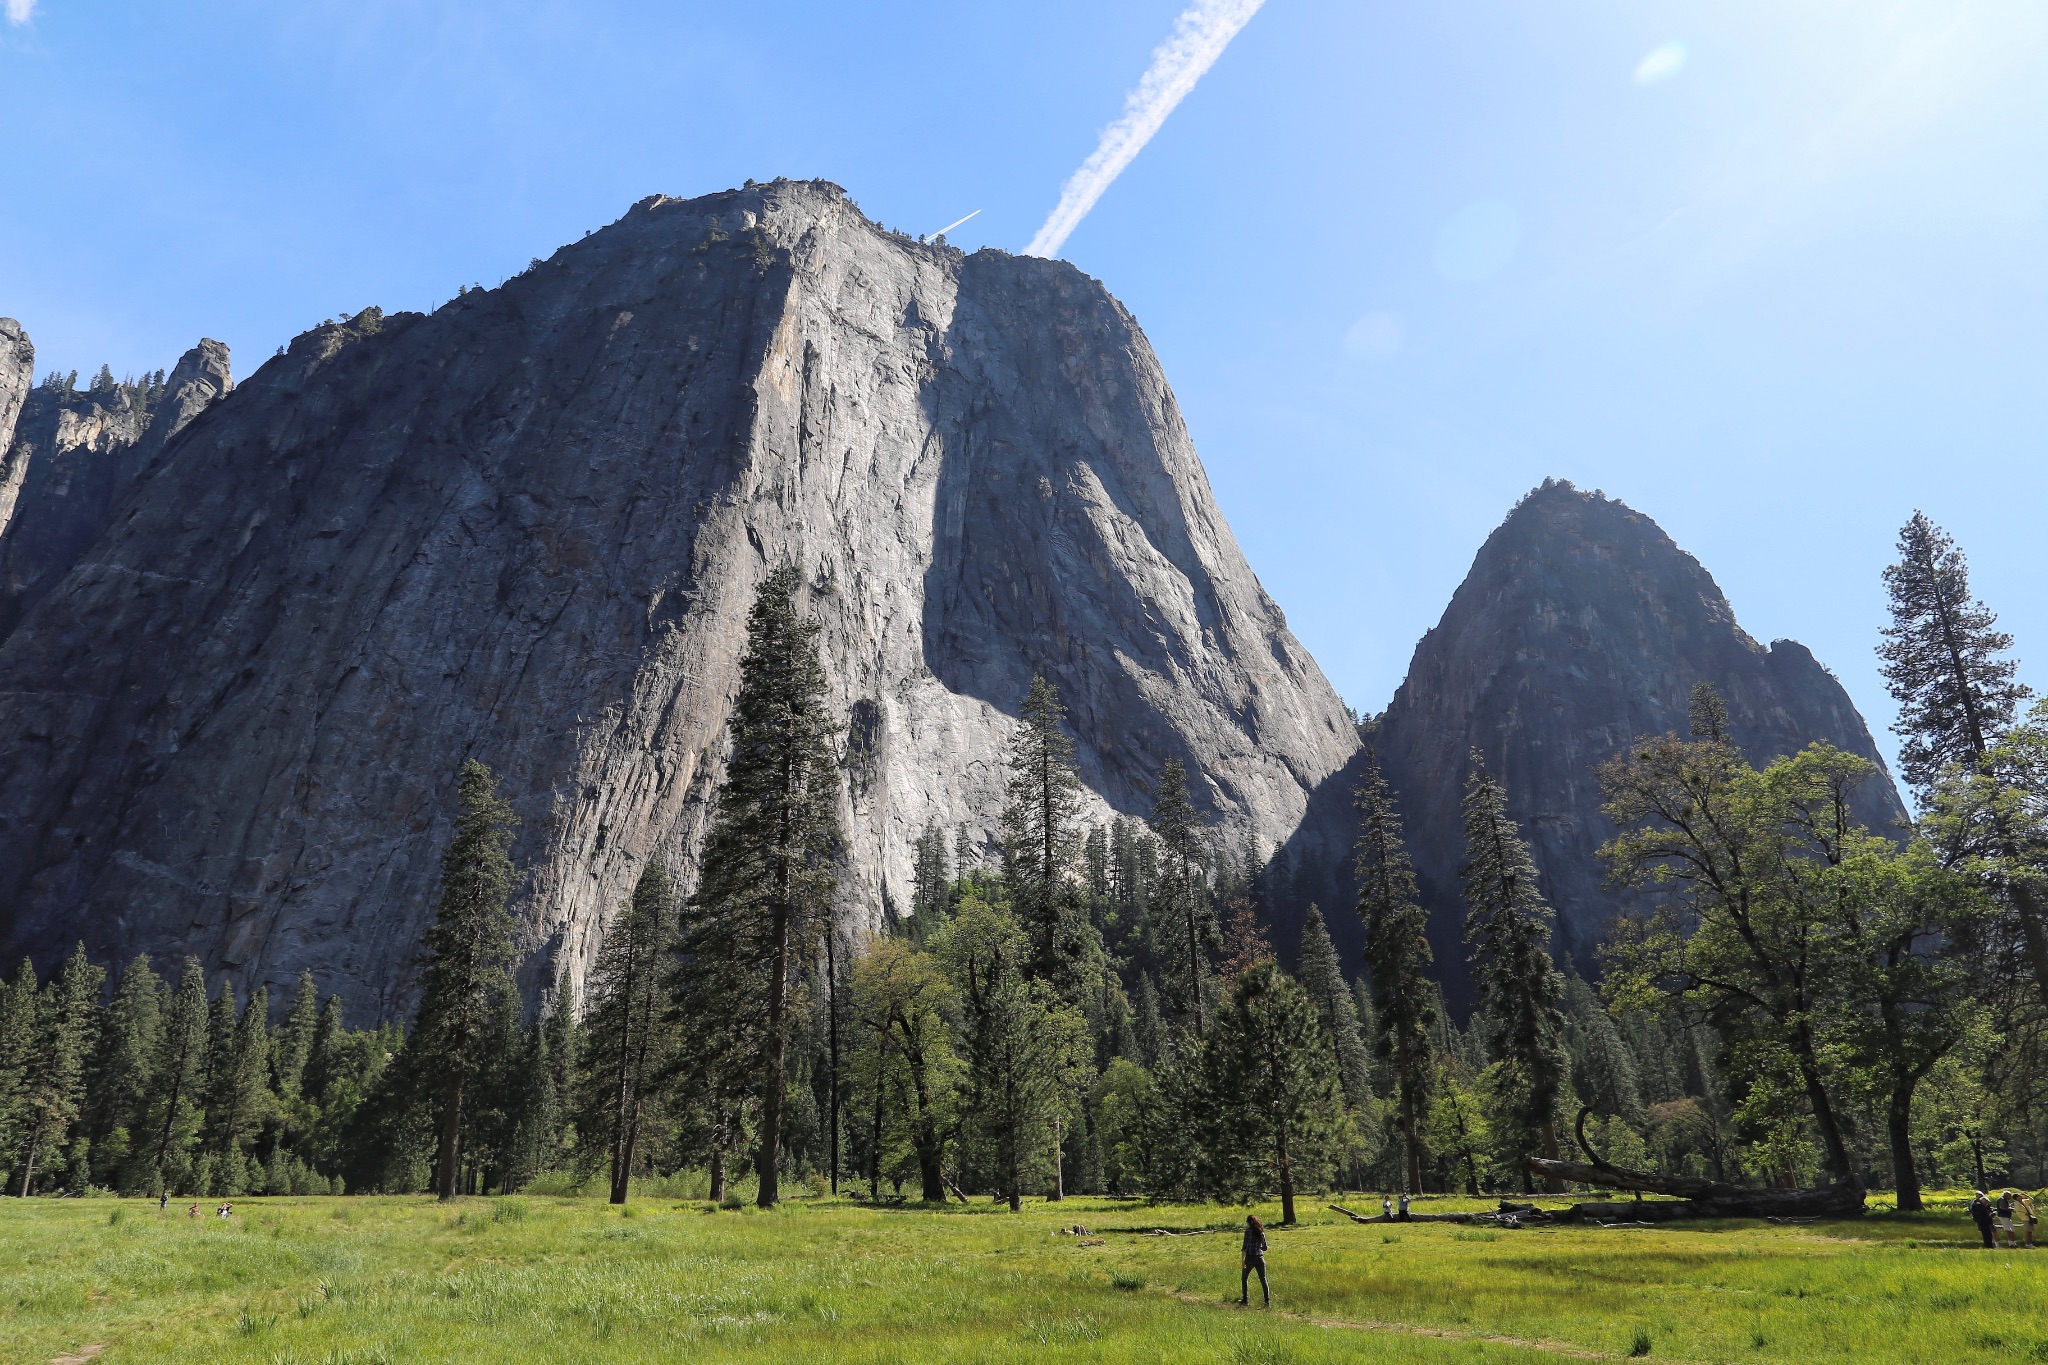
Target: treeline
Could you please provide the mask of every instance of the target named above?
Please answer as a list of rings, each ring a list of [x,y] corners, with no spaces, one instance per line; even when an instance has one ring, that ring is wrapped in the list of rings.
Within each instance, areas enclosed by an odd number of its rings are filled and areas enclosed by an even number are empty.
[[[1502,787],[1473,751],[1463,809],[1465,938],[1478,1007],[1463,1024],[1444,1006],[1396,799],[1368,753],[1358,793],[1355,880],[1365,960],[1341,962],[1321,908],[1307,906],[1289,972],[1266,933],[1314,876],[1214,837],[1178,761],[1158,772],[1149,816],[1087,824],[1060,698],[1039,678],[1023,701],[997,840],[987,848],[934,824],[913,839],[910,904],[852,914],[838,882],[846,756],[795,569],[771,572],[753,603],[726,773],[690,893],[653,861],[607,927],[578,999],[565,968],[534,1012],[514,984],[512,814],[481,764],[466,765],[411,1027],[352,1033],[306,979],[278,1027],[262,992],[241,1006],[188,961],[174,989],[138,961],[111,993],[81,953],[41,986],[27,969],[0,1002],[0,1140],[14,1190],[487,1192],[602,1184],[622,1203],[638,1179],[689,1174],[713,1200],[775,1203],[787,1186],[926,1201],[1100,1192],[1163,1198],[1294,1197],[1328,1187],[1477,1193],[1529,1189],[1525,1157],[1589,1154],[1617,1165],[1759,1183],[1891,1186],[1910,1209],[1923,1182],[2041,1181],[2048,1152],[2048,704],[2030,709],[1994,617],[1970,593],[1963,556],[1917,515],[1886,578],[1894,616],[1882,648],[1919,815],[1907,829],[1862,829],[1852,798],[1876,766],[1823,744],[1756,766],[1736,747],[1723,701],[1704,683],[1693,692],[1689,733],[1638,740],[1598,773],[1620,835],[1601,852],[1614,879],[1640,892],[1587,982],[1553,955],[1553,914]]]
[[[349,1030],[338,996],[321,1003],[312,974],[303,975],[280,1024],[272,1025],[270,993],[262,988],[240,1005],[225,979],[210,997],[200,961],[187,957],[174,984],[159,975],[146,955],[132,960],[107,992],[108,972],[78,948],[45,983],[25,960],[12,981],[0,982],[0,1161],[9,1194],[83,1193],[96,1188],[131,1194],[342,1194],[351,1126],[364,1097],[373,1092],[398,1039],[397,1029]]]

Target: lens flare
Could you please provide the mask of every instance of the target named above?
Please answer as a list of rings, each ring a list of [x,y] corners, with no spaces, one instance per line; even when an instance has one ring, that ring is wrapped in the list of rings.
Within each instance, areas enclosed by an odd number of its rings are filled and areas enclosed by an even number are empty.
[[[1671,41],[1657,46],[1643,57],[1634,70],[1632,80],[1636,85],[1649,85],[1667,80],[1679,74],[1687,65],[1688,53],[1683,42]]]

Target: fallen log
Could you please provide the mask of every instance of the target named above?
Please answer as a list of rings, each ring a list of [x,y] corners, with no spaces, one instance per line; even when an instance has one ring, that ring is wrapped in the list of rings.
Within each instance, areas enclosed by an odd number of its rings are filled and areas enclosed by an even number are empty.
[[[1699,1177],[1669,1176],[1612,1166],[1604,1162],[1590,1164],[1526,1157],[1524,1166],[1533,1176],[1673,1196],[1675,1203],[1628,1202],[1579,1204],[1552,1213],[1561,1221],[1620,1219],[1665,1221],[1676,1218],[1769,1218],[1858,1216],[1864,1211],[1864,1190],[1856,1184],[1804,1189],[1777,1189],[1736,1185]]]

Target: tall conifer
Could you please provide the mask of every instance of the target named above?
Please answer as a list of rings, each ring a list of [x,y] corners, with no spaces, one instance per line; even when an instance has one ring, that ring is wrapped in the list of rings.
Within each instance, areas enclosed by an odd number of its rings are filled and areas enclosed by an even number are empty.
[[[105,970],[89,961],[81,942],[50,984],[38,1004],[37,1033],[24,1096],[18,1194],[25,1196],[30,1192],[39,1161],[52,1160],[62,1151],[83,1102],[87,1064],[96,1041],[97,1011]]]
[[[150,1108],[151,1192],[168,1187],[183,1188],[189,1176],[188,1161],[203,1117],[208,1036],[208,1009],[203,970],[197,957],[185,958],[179,984],[167,1005],[157,1062],[153,1070],[154,1087]]]
[[[1073,873],[1081,845],[1077,828],[1080,782],[1074,767],[1074,744],[1064,730],[1065,710],[1056,692],[1043,676],[1034,676],[1009,753],[1009,799],[1002,815],[1005,859],[1013,908],[1029,939],[1031,974],[1052,984],[1071,1004],[1081,1000],[1090,984],[1090,968],[1100,955],[1090,940],[1093,928],[1083,920]]]
[[[1315,1006],[1332,1049],[1328,1060],[1341,1086],[1346,1103],[1357,1108],[1370,1098],[1368,1053],[1360,1033],[1358,1016],[1335,948],[1320,909],[1312,904],[1309,908],[1302,935],[1299,955],[1300,981]]]
[[[1158,844],[1158,870],[1151,897],[1156,903],[1152,923],[1165,987],[1173,1005],[1198,1036],[1206,1034],[1210,984],[1210,954],[1219,944],[1219,934],[1204,875],[1199,818],[1189,796],[1187,771],[1179,759],[1171,759],[1162,767],[1149,826]]]
[[[657,1098],[656,1080],[667,1063],[670,1032],[659,998],[658,977],[672,955],[675,926],[674,888],[662,862],[648,862],[631,896],[610,925],[588,981],[589,1008],[585,1019],[587,1079],[578,1107],[578,1138],[594,1149],[602,1143],[609,1170],[611,1203],[625,1204],[650,1106]]]
[[[482,763],[470,759],[461,770],[455,832],[443,857],[441,894],[434,922],[424,935],[427,963],[421,1000],[407,1049],[436,1111],[435,1191],[442,1200],[453,1198],[458,1191],[465,1091],[491,1060],[481,1048],[496,1014],[512,951],[512,923],[506,906],[515,882],[508,851],[517,815],[495,794],[496,778]]]
[[[755,1070],[760,1122],[757,1165],[760,1206],[771,1208],[779,1196],[778,1171],[785,1101],[790,979],[824,926],[836,883],[834,862],[841,840],[837,810],[839,785],[828,742],[835,729],[824,708],[826,680],[818,652],[819,626],[797,609],[798,572],[786,564],[765,578],[750,613],[748,646],[731,726],[732,748],[683,941],[685,1000],[707,1008],[686,1009],[702,1027],[692,1034],[694,1046],[746,1046],[758,1040]]]
[[[1483,755],[1475,748],[1463,807],[1467,854],[1462,873],[1468,912],[1466,930],[1474,973],[1495,1053],[1514,1069],[1522,1122],[1539,1137],[1545,1158],[1556,1160],[1560,1155],[1555,1113],[1561,1093],[1569,1078],[1569,1062],[1562,1045],[1562,977],[1548,951],[1554,915],[1537,887],[1537,872],[1530,850],[1506,809],[1506,792],[1485,768]]]
[[[1355,852],[1359,888],[1358,912],[1364,924],[1366,961],[1372,983],[1377,1053],[1389,1063],[1399,1100],[1399,1119],[1405,1151],[1407,1190],[1420,1193],[1423,1158],[1423,1127],[1436,1074],[1430,1034],[1437,1018],[1436,995],[1427,974],[1434,957],[1426,935],[1427,915],[1418,902],[1418,891],[1394,799],[1373,751],[1367,750],[1363,779],[1354,796],[1360,822]]]

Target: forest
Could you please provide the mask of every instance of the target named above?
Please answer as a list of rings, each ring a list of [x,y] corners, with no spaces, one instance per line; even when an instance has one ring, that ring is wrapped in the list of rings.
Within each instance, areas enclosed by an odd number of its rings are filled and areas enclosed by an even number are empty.
[[[1588,981],[1553,951],[1554,913],[1501,785],[1473,750],[1463,807],[1465,936],[1478,1004],[1462,1021],[1440,990],[1396,797],[1372,761],[1373,721],[1356,796],[1355,901],[1281,916],[1299,881],[1278,851],[1227,847],[1215,837],[1179,761],[1161,766],[1147,817],[1088,822],[1061,698],[1041,677],[1022,700],[997,848],[933,825],[917,836],[908,910],[856,916],[837,893],[844,747],[794,566],[771,571],[755,596],[726,769],[692,890],[655,860],[610,922],[579,994],[566,971],[533,1002],[516,985],[514,818],[482,764],[465,766],[411,1020],[361,1030],[308,972],[287,1001],[208,981],[199,962],[98,964],[81,947],[43,980],[28,962],[0,987],[0,1159],[10,1194],[192,1195],[604,1190],[618,1204],[649,1181],[688,1179],[725,1205],[831,1191],[875,1201],[1007,1201],[1085,1193],[1174,1201],[1278,1199],[1289,1224],[1299,1197],[1333,1189],[1471,1194],[1534,1191],[1531,1156],[1768,1186],[1890,1190],[1911,1211],[1924,1187],[2048,1182],[2048,702],[2035,702],[1952,540],[1916,513],[1884,578],[1892,619],[1877,647],[1895,700],[1912,824],[1867,830],[1851,816],[1852,794],[1883,775],[1869,761],[1820,743],[1758,764],[1736,746],[1710,681],[1693,689],[1689,733],[1639,737],[1597,773],[1617,834],[1600,852],[1609,878],[1636,891]],[[1340,961],[1327,916],[1359,916],[1365,960]],[[1268,925],[1300,919],[1299,942],[1272,943]]]

